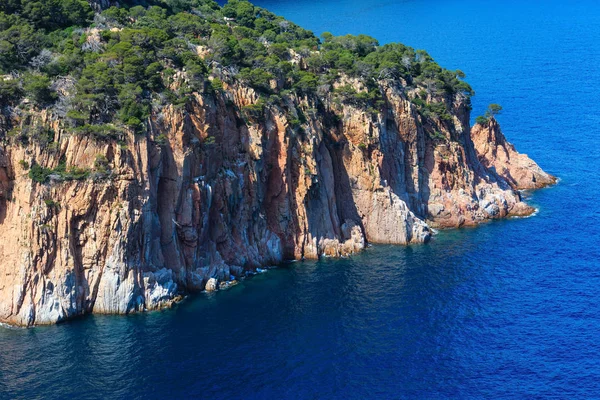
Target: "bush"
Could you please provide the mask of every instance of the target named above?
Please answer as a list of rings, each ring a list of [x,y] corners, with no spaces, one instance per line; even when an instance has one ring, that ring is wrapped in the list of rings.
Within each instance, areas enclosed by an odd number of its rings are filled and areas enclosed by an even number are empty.
[[[61,176],[66,180],[84,180],[88,178],[90,174],[90,170],[86,168],[83,168],[74,166],[74,167],[69,168],[67,172]]]
[[[114,140],[118,139],[123,136],[123,131],[112,124],[92,125],[87,124],[80,127],[74,129],[74,133],[78,135],[91,136],[98,140]]]
[[[432,132],[429,132],[429,136],[433,139],[435,140],[439,140],[443,141],[447,139],[446,138],[440,131],[436,130]]]
[[[222,80],[218,78],[214,78],[211,82],[211,87],[213,91],[218,92],[222,91],[223,89],[223,82]]]
[[[51,81],[46,75],[27,75],[24,80],[24,88],[26,96],[38,106],[43,106],[53,102],[57,99],[57,93],[50,89]]]
[[[260,121],[264,120],[264,116],[265,102],[261,98],[257,103],[248,105],[241,108],[243,114],[248,120],[260,122]]]
[[[167,143],[168,141],[168,136],[162,133],[155,138],[155,142],[160,145],[163,145]]]
[[[60,208],[60,203],[57,202],[51,199],[45,199],[44,201],[45,205],[49,208]]]
[[[0,5],[0,11],[11,13],[20,14],[38,29],[43,29],[49,31],[64,28],[74,25],[83,26],[93,18],[93,11],[87,1],[81,0],[32,0],[8,1],[4,0]]]
[[[29,163],[24,160],[21,160],[20,159],[19,164],[23,170],[28,170],[30,166]]]
[[[289,125],[293,128],[291,129],[297,129],[301,127],[302,123],[299,119],[295,118],[288,120]]]
[[[48,179],[49,175],[51,175],[53,171],[51,169],[45,168],[36,163],[34,163],[31,167],[28,174],[29,178],[33,180],[35,182],[41,183],[45,183]]]
[[[299,80],[294,84],[294,88],[299,91],[306,94],[313,93],[315,92],[318,86],[318,79],[316,75],[312,73],[308,72],[301,71],[299,74]]]
[[[14,70],[23,70],[34,56],[38,54],[45,42],[45,37],[26,21],[11,12],[6,15],[3,11],[5,0],[0,3],[0,55],[0,73],[8,73]]]
[[[270,81],[275,78],[271,73],[261,69],[254,69],[246,68],[241,70],[239,75],[240,79],[248,84],[255,89],[262,92],[271,93]]]
[[[70,122],[72,126],[78,126],[84,124],[89,118],[89,114],[82,112],[78,110],[69,110],[66,114],[66,116]]]
[[[20,86],[20,82],[17,80],[5,80],[0,77],[0,104],[14,104],[18,103],[23,95],[23,92]]]
[[[343,103],[350,104],[364,108],[371,108],[376,109],[380,108],[383,104],[380,91],[377,89],[366,91],[357,92],[351,85],[344,85],[334,90],[334,94],[340,97]]]
[[[481,125],[485,126],[487,125],[489,121],[488,118],[487,118],[483,116],[478,116],[476,119],[476,123]]]
[[[107,171],[109,167],[109,163],[107,158],[102,154],[98,154],[95,159],[94,166],[95,170],[99,171],[100,172],[105,172]]]

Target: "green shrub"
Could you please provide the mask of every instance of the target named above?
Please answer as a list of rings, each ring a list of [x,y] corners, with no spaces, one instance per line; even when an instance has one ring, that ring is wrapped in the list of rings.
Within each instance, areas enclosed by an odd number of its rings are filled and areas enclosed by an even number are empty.
[[[163,145],[167,143],[168,141],[168,136],[162,133],[155,138],[155,142],[160,145]]]
[[[23,95],[23,91],[20,86],[20,82],[17,80],[5,80],[0,77],[0,104],[15,104],[19,102]]]
[[[446,138],[440,131],[436,130],[432,131],[434,132],[429,132],[430,137],[435,140],[439,140],[443,141],[447,139]]]
[[[476,123],[484,126],[488,124],[489,120],[489,119],[483,116],[478,116],[476,119]]]
[[[53,174],[52,173],[52,169],[45,168],[36,163],[34,163],[31,167],[28,174],[29,178],[33,180],[35,182],[41,183],[45,183],[48,179],[49,175]]]
[[[72,126],[78,126],[84,124],[89,118],[89,114],[76,110],[70,110],[66,113],[66,117],[70,120]]]
[[[248,105],[241,108],[243,115],[248,119],[252,121],[260,121],[264,120],[265,101],[261,98],[257,103]]]
[[[24,90],[27,97],[39,106],[43,106],[53,102],[57,99],[57,94],[50,87],[51,81],[46,75],[29,75],[24,78]]]
[[[239,74],[239,78],[255,89],[262,92],[269,93],[271,92],[270,81],[274,78],[273,74],[265,70],[259,69],[243,68]]]
[[[49,199],[45,199],[44,201],[45,205],[49,208],[60,208],[60,203],[53,201],[55,200]]]
[[[82,126],[78,127],[73,130],[75,134],[80,135],[87,136],[91,136],[98,140],[114,140],[123,137],[123,130],[111,124],[91,125],[87,124]]]
[[[107,172],[109,169],[109,163],[107,158],[102,154],[97,154],[95,160],[94,165],[94,169],[98,172],[103,173]]]
[[[318,80],[317,76],[313,73],[309,72],[300,71],[298,75],[298,81],[294,84],[293,88],[305,94],[314,93],[318,86]]]
[[[437,105],[427,105],[424,100],[449,95],[464,96],[466,103],[473,93],[462,72],[442,69],[427,53],[396,43],[381,45],[374,38],[364,35],[335,36],[324,32],[321,41],[311,32],[244,0],[231,0],[222,7],[212,0],[153,0],[121,2],[121,7],[111,7],[103,11],[98,35],[92,35],[76,27],[90,27],[94,14],[87,0],[6,0],[0,3],[0,73],[21,72],[21,78],[0,82],[0,104],[17,105],[24,95],[41,108],[58,99],[51,86],[70,100],[66,103],[59,102],[56,107],[70,127],[80,134],[89,134],[99,139],[120,140],[123,129],[109,128],[119,125],[141,133],[149,117],[163,106],[172,105],[185,112],[184,108],[194,92],[220,92],[224,84],[218,77],[207,83],[207,76],[227,77],[227,83],[240,82],[253,88],[271,104],[286,108],[282,98],[300,95],[315,109],[323,109],[321,102],[329,98],[329,89],[344,76],[359,80],[369,90],[357,91],[350,86],[338,88],[331,99],[336,104],[351,104],[375,115],[384,105],[379,85],[384,81],[395,81],[426,92],[412,101],[422,114],[451,122],[452,116]],[[264,104],[242,108],[243,115],[254,122],[264,118]],[[272,89],[273,80],[278,84],[276,90]]]
[[[88,178],[90,174],[90,169],[73,166],[73,167],[69,168],[67,172],[61,176],[66,180],[84,180]]]
[[[213,91],[218,92],[222,91],[223,89],[223,82],[222,80],[218,78],[214,78],[211,82],[211,87]]]
[[[30,169],[28,174],[29,178],[38,183],[46,183],[51,175],[57,175],[62,180],[68,181],[75,180],[84,180],[88,178],[91,172],[88,168],[85,168],[74,166],[67,168],[65,163],[61,162],[57,167],[53,169],[45,168],[34,162]]]
[[[68,27],[74,25],[82,26],[91,21],[93,17],[93,10],[87,1],[81,0],[32,0],[6,1],[0,2],[0,11],[10,14],[14,13],[23,16],[26,20],[37,28],[49,31]]]

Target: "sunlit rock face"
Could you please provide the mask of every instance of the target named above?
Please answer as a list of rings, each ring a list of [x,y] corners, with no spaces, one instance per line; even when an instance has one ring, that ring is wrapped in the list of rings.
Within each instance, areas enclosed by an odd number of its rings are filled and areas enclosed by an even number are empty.
[[[503,165],[511,172],[518,155],[493,124],[484,140],[484,128],[474,130],[477,152],[470,134],[468,105],[463,97],[444,98],[453,120],[424,119],[411,102],[401,82],[380,81],[384,107],[377,113],[330,102],[316,104],[309,98],[294,96],[283,106],[267,106],[258,118],[243,114],[244,107],[259,102],[258,94],[243,85],[227,85],[215,94],[194,94],[185,108],[166,107],[150,116],[145,134],[127,133],[121,142],[97,140],[68,133],[58,117],[45,110],[30,117],[56,132],[52,150],[35,143],[4,145],[0,154],[0,321],[20,325],[49,324],[87,313],[125,313],[166,307],[187,293],[217,287],[217,283],[236,279],[257,268],[290,259],[346,256],[363,249],[369,243],[407,244],[428,242],[431,235],[430,227],[455,227],[513,215],[525,215],[532,212],[514,189],[526,187],[528,173],[539,182],[542,171],[534,163],[518,162],[519,173],[507,179]],[[52,176],[46,184],[35,183],[28,175],[28,167],[34,163],[53,169],[60,163],[96,171],[98,160],[106,164],[103,174],[92,173],[86,180],[64,181]],[[484,147],[507,149],[510,157],[491,156]],[[361,90],[360,83],[348,80],[357,90]],[[20,126],[18,116],[9,125]]]
[[[487,125],[476,124],[472,130],[472,138],[480,161],[485,167],[494,171],[507,181],[515,190],[539,189],[556,183],[557,179],[543,171],[537,164],[526,155],[518,153],[513,145],[507,141],[503,134],[497,121],[492,118]]]

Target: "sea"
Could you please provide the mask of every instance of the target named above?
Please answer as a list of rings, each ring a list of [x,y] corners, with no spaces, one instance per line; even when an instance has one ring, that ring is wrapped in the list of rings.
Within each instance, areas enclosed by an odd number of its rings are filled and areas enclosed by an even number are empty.
[[[438,399],[557,399],[600,398],[600,3],[596,0],[501,1],[449,0],[255,0],[258,4],[317,33],[368,34],[385,43],[396,41],[427,51],[445,68],[463,70],[475,91],[473,116],[482,114],[489,103],[500,103],[505,110],[498,117],[507,138],[560,180],[557,186],[524,195],[539,211],[533,217],[492,222],[475,228],[440,231],[428,245],[402,246],[373,246],[355,257],[285,264],[220,293],[195,295],[171,310],[126,316],[90,316],[54,326],[25,329],[0,328],[0,399]]]

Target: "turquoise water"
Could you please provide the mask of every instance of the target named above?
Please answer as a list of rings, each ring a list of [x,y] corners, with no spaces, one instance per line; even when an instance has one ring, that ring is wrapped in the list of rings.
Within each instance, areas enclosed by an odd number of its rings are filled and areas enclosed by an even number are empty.
[[[501,103],[506,111],[499,118],[507,137],[562,181],[558,186],[533,193],[529,201],[541,209],[536,217],[496,222],[478,228],[442,232],[429,245],[406,247],[376,246],[351,259],[290,264],[251,279],[227,291],[188,300],[174,310],[123,317],[93,316],[53,327],[28,329],[0,329],[0,398],[210,398],[215,399],[316,398],[592,398],[600,396],[600,225],[598,164],[600,160],[600,4],[594,1],[497,2],[453,1],[256,1],[319,34],[327,29],[335,34],[368,33],[384,42],[397,41],[428,50],[442,66],[464,70],[477,93],[474,99],[475,116],[491,102]]]

